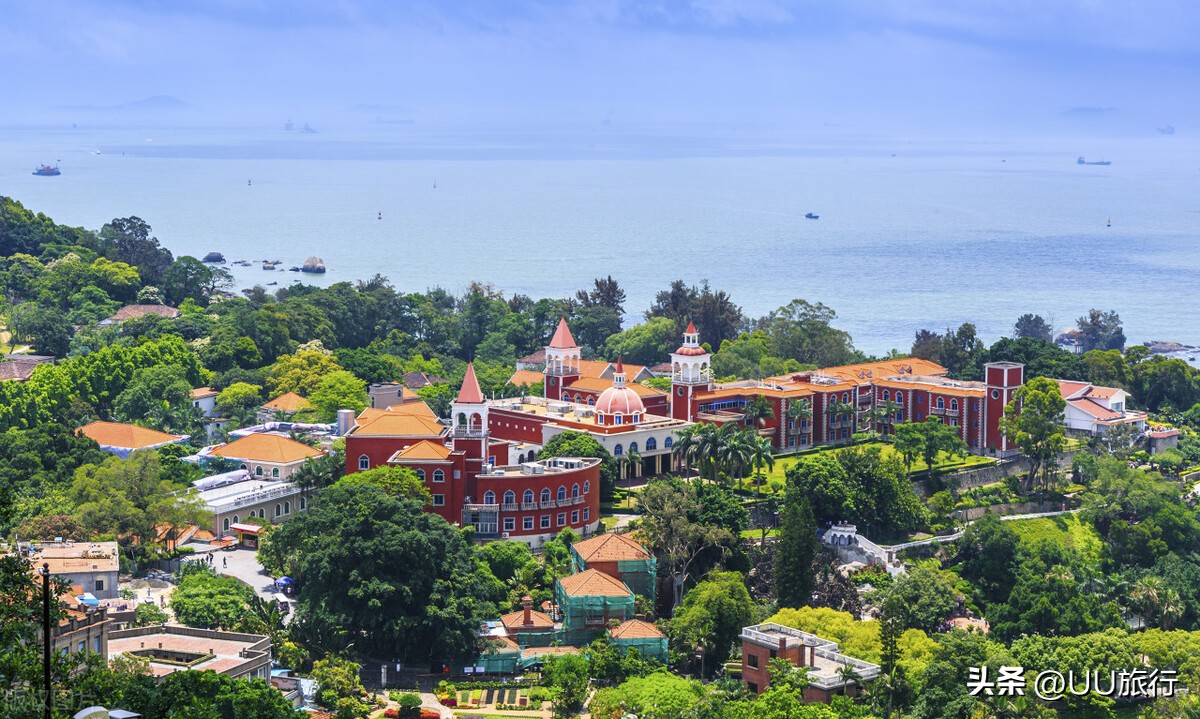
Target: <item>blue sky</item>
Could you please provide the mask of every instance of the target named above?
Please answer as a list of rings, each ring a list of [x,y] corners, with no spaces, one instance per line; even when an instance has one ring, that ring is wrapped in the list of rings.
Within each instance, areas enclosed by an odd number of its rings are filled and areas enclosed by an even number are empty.
[[[113,0],[86,2],[3,0],[5,21],[0,27],[0,56],[18,100],[0,106],[0,122],[59,121],[68,113],[61,106],[112,106],[162,94],[186,101],[188,119],[237,123],[293,118],[337,122],[365,115],[413,118],[421,122],[530,123],[735,124],[890,128],[1053,130],[1074,126],[1119,130],[1172,123],[1182,128],[1195,121],[1200,72],[1200,4],[1187,0],[962,0],[845,0],[838,2],[698,0],[559,2],[235,0]]]

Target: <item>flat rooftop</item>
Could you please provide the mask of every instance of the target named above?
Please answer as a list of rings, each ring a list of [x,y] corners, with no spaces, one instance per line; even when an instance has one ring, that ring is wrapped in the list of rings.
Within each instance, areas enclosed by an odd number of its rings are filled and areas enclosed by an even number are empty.
[[[766,623],[744,628],[740,634],[743,640],[765,648],[778,649],[782,641],[787,649],[804,646],[813,648],[813,665],[809,667],[808,676],[811,685],[823,689],[839,688],[846,683],[839,672],[843,666],[851,666],[862,682],[879,676],[880,666],[844,655],[838,649],[837,643],[812,634],[774,623]]]
[[[234,483],[198,492],[198,498],[212,511],[222,511],[255,504],[277,498],[289,497],[298,494],[301,490],[294,484],[287,481],[271,481],[254,479]]]
[[[68,542],[42,542],[30,545],[30,559],[35,566],[39,566],[43,563],[49,563],[51,574],[66,574],[80,572],[119,571],[118,547],[116,542]]]
[[[109,635],[108,650],[110,659],[127,652],[149,658],[152,676],[163,677],[176,671],[191,670],[209,670],[226,674],[241,674],[240,668],[244,665],[266,661],[270,648],[270,639],[264,636],[197,629],[175,625],[155,626],[113,631]]]
[[[641,421],[635,424],[601,425],[597,423],[594,408],[588,405],[529,396],[493,400],[489,402],[489,407],[494,410],[501,410],[533,415],[553,421],[583,425],[602,433],[631,431],[639,429],[655,429],[684,426],[690,423],[669,417],[644,413],[641,417]]]

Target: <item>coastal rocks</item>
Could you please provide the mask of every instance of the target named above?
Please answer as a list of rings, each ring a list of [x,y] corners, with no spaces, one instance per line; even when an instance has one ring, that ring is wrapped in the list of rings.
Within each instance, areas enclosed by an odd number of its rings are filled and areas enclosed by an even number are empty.
[[[312,273],[326,273],[326,268],[322,258],[315,256],[310,256],[305,261],[301,269],[303,272]]]
[[[209,252],[202,258],[201,262],[205,263],[222,264],[226,263],[226,259],[222,253],[218,252]]]
[[[1175,341],[1151,341],[1146,343],[1146,347],[1151,353],[1158,354],[1163,354],[1179,352],[1196,349],[1196,347],[1179,343]]]

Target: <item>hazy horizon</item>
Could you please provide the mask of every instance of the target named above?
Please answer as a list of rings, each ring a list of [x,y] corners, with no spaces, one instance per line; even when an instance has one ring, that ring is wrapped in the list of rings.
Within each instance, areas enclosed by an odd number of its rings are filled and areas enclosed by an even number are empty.
[[[278,125],[285,121],[338,127],[411,122],[419,126],[728,127],[749,133],[830,128],[854,132],[992,132],[1007,135],[1153,135],[1156,128],[1172,124],[1180,133],[1196,129],[1199,8],[1181,1],[1031,3],[844,2],[835,5],[801,2],[697,0],[686,2],[505,3],[216,1],[198,4],[129,0],[97,5],[52,0],[10,5],[0,35],[0,57],[16,68],[17,101],[0,108],[0,125]]]

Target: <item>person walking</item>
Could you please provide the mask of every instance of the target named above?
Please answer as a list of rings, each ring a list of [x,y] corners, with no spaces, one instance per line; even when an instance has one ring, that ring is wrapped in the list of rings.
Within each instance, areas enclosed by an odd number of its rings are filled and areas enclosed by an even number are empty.
[[[227,557],[223,557],[222,564],[223,568],[227,568]]]

